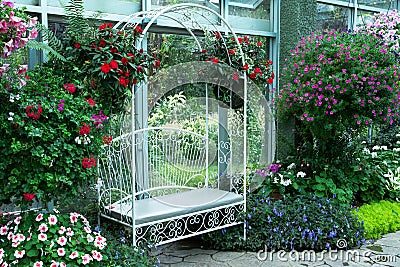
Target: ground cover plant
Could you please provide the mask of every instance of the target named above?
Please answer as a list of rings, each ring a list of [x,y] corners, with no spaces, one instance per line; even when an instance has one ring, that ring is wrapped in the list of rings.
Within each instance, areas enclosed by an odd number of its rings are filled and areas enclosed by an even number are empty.
[[[302,194],[295,196],[287,196],[282,200],[271,199],[264,189],[260,189],[260,191],[249,195],[247,207],[247,211],[244,215],[244,219],[246,224],[247,240],[243,243],[243,227],[233,227],[209,234],[204,240],[214,248],[226,250],[243,250],[256,251],[267,248],[269,250],[284,250],[289,251],[294,249],[299,251],[309,249],[317,250],[332,249],[337,248],[336,243],[339,239],[345,239],[347,242],[347,248],[357,247],[361,245],[365,242],[364,235],[364,230],[362,225],[351,212],[351,208],[347,205],[345,205],[336,198],[318,197],[312,194]]]
[[[363,223],[365,230],[365,239],[379,239],[382,235],[400,230],[400,203],[386,200],[381,200],[381,201],[369,204],[365,204],[360,207],[352,213],[357,215],[359,220]]]

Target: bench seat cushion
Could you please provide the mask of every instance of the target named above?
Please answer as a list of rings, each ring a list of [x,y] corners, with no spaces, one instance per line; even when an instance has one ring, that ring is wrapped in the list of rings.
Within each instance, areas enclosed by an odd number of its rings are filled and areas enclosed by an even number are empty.
[[[210,209],[243,201],[243,196],[235,193],[209,188],[201,188],[185,192],[138,200],[135,201],[136,224],[142,224],[154,221],[171,218],[177,216]],[[109,210],[114,218],[120,218],[121,214],[131,218],[132,214],[131,209],[133,204],[116,202],[112,205],[104,208]]]

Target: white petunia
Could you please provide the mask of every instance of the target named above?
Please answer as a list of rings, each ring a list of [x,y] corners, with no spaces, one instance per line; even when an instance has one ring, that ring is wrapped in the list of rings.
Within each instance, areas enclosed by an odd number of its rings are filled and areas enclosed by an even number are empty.
[[[289,170],[295,168],[296,164],[295,166],[295,163],[291,163],[287,168]]]
[[[297,173],[296,177],[299,178],[299,177],[304,178],[306,175],[306,173],[305,173],[301,171]]]

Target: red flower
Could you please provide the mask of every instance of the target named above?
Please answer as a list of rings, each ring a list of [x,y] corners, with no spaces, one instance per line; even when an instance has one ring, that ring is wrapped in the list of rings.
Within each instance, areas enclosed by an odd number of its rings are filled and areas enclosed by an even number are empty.
[[[132,53],[127,53],[127,56],[131,57],[135,57],[136,56]]]
[[[274,72],[273,71],[271,74],[272,80],[275,76]]]
[[[101,25],[100,24],[99,30],[104,30],[107,26],[107,24],[105,23]]]
[[[23,197],[24,197],[26,201],[32,201],[35,196],[35,193],[29,194],[31,193],[23,193]]]
[[[124,78],[122,75],[119,79],[119,84],[123,86],[123,87],[127,87],[129,83],[129,80]]]
[[[143,67],[141,66],[137,66],[137,71],[139,72],[143,72]]]
[[[248,70],[249,68],[248,64],[246,64],[243,66],[243,70]]]
[[[272,84],[273,83],[273,79],[271,78],[269,78],[268,81],[269,84]]]
[[[229,49],[228,52],[230,55],[234,55],[236,50],[237,49]]]
[[[249,40],[248,36],[245,36],[243,37],[245,42],[248,43],[249,41]]]
[[[260,73],[261,75],[261,69],[259,68],[255,68],[254,72],[256,73]]]
[[[239,79],[239,74],[237,73],[233,74],[232,75],[232,79],[236,81],[240,80]]]
[[[89,99],[85,99],[85,103],[86,101],[89,105],[90,106],[92,107],[96,105],[96,102],[91,98],[87,98]]]
[[[40,114],[41,114],[43,110],[41,105],[39,104],[38,103],[37,112],[38,113],[32,112],[30,111],[35,107],[31,105],[26,107],[26,112],[29,118],[31,118],[35,120],[38,120],[40,118]]]
[[[112,28],[113,26],[113,24],[112,23],[108,23],[107,26],[108,28]]]
[[[158,59],[155,63],[155,66],[158,67],[162,64],[161,63]]]
[[[108,63],[104,63],[103,65],[102,63],[101,70],[103,73],[107,73],[110,72],[111,69],[109,64]]]
[[[260,47],[264,44],[260,41],[258,41],[257,44],[258,47]]]
[[[208,50],[204,49],[202,51],[203,54],[207,53],[207,51]]]
[[[82,161],[83,168],[88,168],[95,167],[96,165],[96,159],[95,161],[93,154],[91,158],[83,158]]]
[[[137,25],[134,29],[134,33],[137,34],[142,34],[143,32],[142,28],[138,26]]]
[[[218,62],[219,64],[219,59],[218,59],[214,57],[211,58],[207,60],[217,64]]]
[[[79,135],[88,135],[90,132],[90,125],[88,125],[85,123],[84,122],[82,127],[81,125],[81,128],[79,130]]]
[[[117,53],[117,49],[115,47],[111,47],[113,48],[110,48],[111,53]]]
[[[222,38],[221,37],[220,33],[218,32],[214,32],[214,36],[218,39]]]
[[[104,40],[100,40],[99,45],[101,47],[105,47],[106,43],[106,41]]]
[[[112,140],[112,136],[103,136],[102,140],[105,145],[110,145]]]
[[[77,43],[74,43],[74,47],[78,49],[81,48],[81,44]]]
[[[72,95],[76,90],[76,86],[75,88],[74,84],[67,83],[63,85],[64,89],[71,93]]]
[[[274,63],[270,60],[267,60],[267,64],[272,65]]]
[[[243,39],[239,37],[238,40],[239,43],[242,43],[243,41]]]
[[[118,69],[118,62],[114,60],[112,60],[109,65],[111,65],[109,66],[113,69]]]
[[[121,63],[124,65],[126,65],[128,63],[128,59],[124,57],[121,59]]]
[[[249,76],[251,79],[255,79],[256,77],[256,72],[255,74],[254,72],[249,75]]]

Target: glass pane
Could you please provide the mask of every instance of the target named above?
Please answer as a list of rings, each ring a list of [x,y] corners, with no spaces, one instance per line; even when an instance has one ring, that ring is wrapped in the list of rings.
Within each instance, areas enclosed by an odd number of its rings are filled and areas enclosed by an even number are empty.
[[[91,11],[97,11],[114,14],[128,15],[132,14],[141,10],[141,0],[125,0],[103,1],[100,5],[98,0],[84,0],[84,9]],[[48,0],[48,5],[51,6],[62,7],[70,2],[69,1],[53,0]]]
[[[357,13],[357,18],[356,25],[358,26],[365,25],[373,18],[374,12],[362,11],[359,10]]]
[[[317,7],[317,29],[348,29],[349,9],[347,8],[332,5],[322,4],[318,4]]]
[[[270,1],[266,0],[230,0],[229,3],[229,15],[228,20],[231,25],[235,28],[246,29],[251,30],[270,31]]]
[[[219,12],[219,1],[217,0],[151,0],[151,8],[154,9],[162,7],[176,4],[187,3],[192,3],[206,6],[216,11],[217,12]]]
[[[17,4],[28,5],[35,5],[35,6],[39,5],[39,1],[37,0],[17,0],[13,1]]]
[[[361,5],[366,5],[375,7],[380,8],[387,9],[391,9],[395,8],[395,2],[397,1],[389,0],[358,0],[358,4]]]

